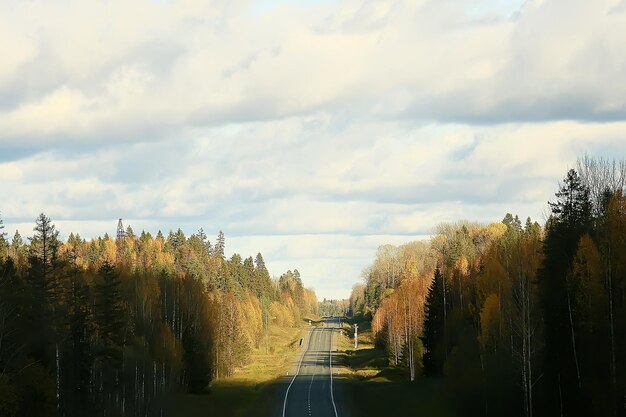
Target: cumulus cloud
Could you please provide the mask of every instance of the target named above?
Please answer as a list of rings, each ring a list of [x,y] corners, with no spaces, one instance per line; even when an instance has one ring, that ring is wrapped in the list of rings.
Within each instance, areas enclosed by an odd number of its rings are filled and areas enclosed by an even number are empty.
[[[0,45],[4,63],[0,77],[0,102],[4,103],[0,123],[4,141],[19,138],[38,144],[73,138],[78,141],[107,137],[129,140],[149,140],[151,135],[189,124],[204,126],[235,122],[273,119],[319,111],[357,113],[361,118],[383,117],[487,123],[563,119],[588,120],[623,119],[626,111],[625,57],[620,50],[626,39],[623,28],[624,12],[612,1],[528,1],[510,18],[458,0],[406,2],[351,0],[296,7],[293,3],[256,14],[253,2],[181,1],[156,2],[147,0],[130,4],[119,1],[91,4],[70,1],[58,6],[42,2],[12,3],[2,6],[3,41]]]
[[[64,230],[91,236],[114,231],[115,219],[122,217],[136,229],[155,230],[182,227],[189,234],[201,226],[215,233],[222,228],[232,240],[232,249],[245,256],[261,250],[276,274],[297,267],[322,296],[345,295],[380,243],[397,243],[429,234],[438,222],[466,218],[483,221],[499,220],[508,211],[541,219],[558,180],[579,154],[623,156],[626,145],[626,38],[624,1],[508,0],[469,2],[463,0],[223,1],[186,0],[115,2],[0,2],[0,179],[5,197],[0,208],[6,224],[29,234],[35,215],[44,210]]]

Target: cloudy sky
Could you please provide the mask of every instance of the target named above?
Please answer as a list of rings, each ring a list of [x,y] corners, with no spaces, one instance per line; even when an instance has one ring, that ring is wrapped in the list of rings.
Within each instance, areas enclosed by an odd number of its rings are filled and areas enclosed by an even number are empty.
[[[0,0],[0,212],[10,234],[16,229],[30,236],[35,216],[44,210],[66,237],[71,230],[88,237],[114,232],[120,216],[137,231],[179,228],[190,234],[202,226],[212,236],[222,229],[227,235],[227,251],[250,255],[262,251],[273,275],[296,267],[320,297],[346,297],[381,243],[397,244],[428,235],[436,223],[463,218],[481,221],[499,221],[507,211],[544,220],[547,203],[565,172],[582,153],[623,158],[626,152],[626,0],[420,0],[404,1],[364,0],[188,0],[26,1]]]

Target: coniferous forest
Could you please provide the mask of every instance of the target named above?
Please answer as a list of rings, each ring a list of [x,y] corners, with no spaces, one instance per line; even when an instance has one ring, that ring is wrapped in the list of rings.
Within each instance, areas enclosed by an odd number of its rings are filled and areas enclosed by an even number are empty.
[[[364,272],[364,283],[354,286],[350,300],[352,314],[370,316],[377,344],[385,348],[391,364],[406,369],[410,381],[420,377],[443,379],[448,397],[460,416],[625,416],[626,409],[626,164],[585,157],[567,172],[548,205],[549,215],[544,226],[529,218],[524,221],[516,215],[507,214],[500,223],[484,224],[461,221],[439,225],[429,241],[411,243],[398,247],[386,245],[379,248],[375,261]]]
[[[107,235],[88,241],[73,233],[64,243],[50,218],[42,213],[36,220],[32,235],[24,238],[18,231],[11,238],[0,228],[0,415],[4,417],[85,416],[173,416],[172,397],[179,392],[200,393],[214,379],[226,377],[250,360],[250,352],[261,344],[268,325],[297,326],[303,315],[316,315],[317,303],[314,291],[304,288],[298,270],[289,271],[276,280],[271,278],[261,254],[243,259],[238,253],[226,260],[224,235],[220,232],[214,244],[210,243],[202,229],[187,238],[181,230],[154,236],[146,232],[136,235],[130,227],[115,240]]]

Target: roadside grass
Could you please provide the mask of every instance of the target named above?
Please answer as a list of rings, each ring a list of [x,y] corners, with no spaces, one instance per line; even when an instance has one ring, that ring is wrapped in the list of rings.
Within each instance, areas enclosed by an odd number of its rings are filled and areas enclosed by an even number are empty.
[[[346,380],[342,382],[343,394],[351,400],[345,403],[344,409],[347,415],[362,417],[387,416],[402,417],[415,416],[446,417],[455,415],[446,401],[444,391],[444,381],[440,379],[433,380],[425,378],[421,378],[414,382],[399,382],[381,381],[374,379],[365,381]]]
[[[299,347],[299,342],[304,330],[304,326],[296,328],[270,328],[269,335],[269,341],[266,346],[265,338],[256,350],[252,354],[249,363],[236,371],[234,375],[229,380],[233,381],[248,382],[254,384],[265,383],[281,375],[284,375],[289,369],[293,355],[296,353]]]
[[[275,407],[275,402],[280,385],[276,382],[289,371],[294,356],[300,347],[300,340],[308,324],[308,319],[304,319],[299,327],[293,328],[270,327],[267,345],[265,339],[254,351],[248,364],[237,370],[233,376],[213,381],[206,390],[205,394],[196,395],[181,393],[176,396],[175,406],[177,417],[192,417],[208,415],[230,417],[269,416]]]
[[[408,382],[408,372],[404,368],[390,366],[385,350],[375,347],[369,323],[365,321],[359,322],[359,348],[354,350],[352,326],[354,319],[343,324],[341,335],[336,339],[337,359],[336,393],[342,398],[337,404],[341,415],[357,417],[376,417],[392,415],[396,417],[413,416],[447,417],[455,415],[446,399],[443,379],[419,378],[414,383]],[[268,354],[264,342],[253,353],[249,364],[235,372],[234,376],[212,382],[203,395],[179,394],[174,405],[176,417],[192,417],[208,415],[224,417],[255,417],[270,416],[276,409],[276,401],[280,389],[279,378],[287,373],[299,348],[299,341],[308,325],[308,318],[297,328],[270,328]],[[312,320],[313,326],[319,326],[321,322]]]
[[[407,416],[424,416],[441,417],[454,416],[453,410],[447,398],[443,379],[419,377],[414,382],[410,382],[407,368],[391,366],[385,350],[375,346],[369,320],[362,318],[354,318],[346,320],[336,346],[339,353],[337,357],[339,364],[338,386],[346,400],[340,404],[345,415],[362,417],[394,415],[394,417]],[[358,349],[354,349],[354,335],[353,326],[358,323]]]
[[[175,410],[173,414],[179,417],[219,416],[230,417],[249,417],[265,415],[269,416],[274,405],[273,401],[276,396],[275,392],[279,385],[267,384],[253,384],[225,379],[214,383],[207,393],[198,395],[186,394],[180,394],[176,397]]]

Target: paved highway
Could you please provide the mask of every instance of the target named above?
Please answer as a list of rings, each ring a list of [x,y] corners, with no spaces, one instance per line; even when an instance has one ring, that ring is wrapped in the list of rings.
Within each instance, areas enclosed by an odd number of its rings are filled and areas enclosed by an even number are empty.
[[[335,395],[333,391],[333,378],[332,374],[334,345],[337,331],[338,319],[326,319],[324,326],[315,328],[309,331],[308,337],[304,339],[306,349],[298,360],[296,367],[296,375],[292,376],[285,391],[283,399],[282,417],[338,417]]]

